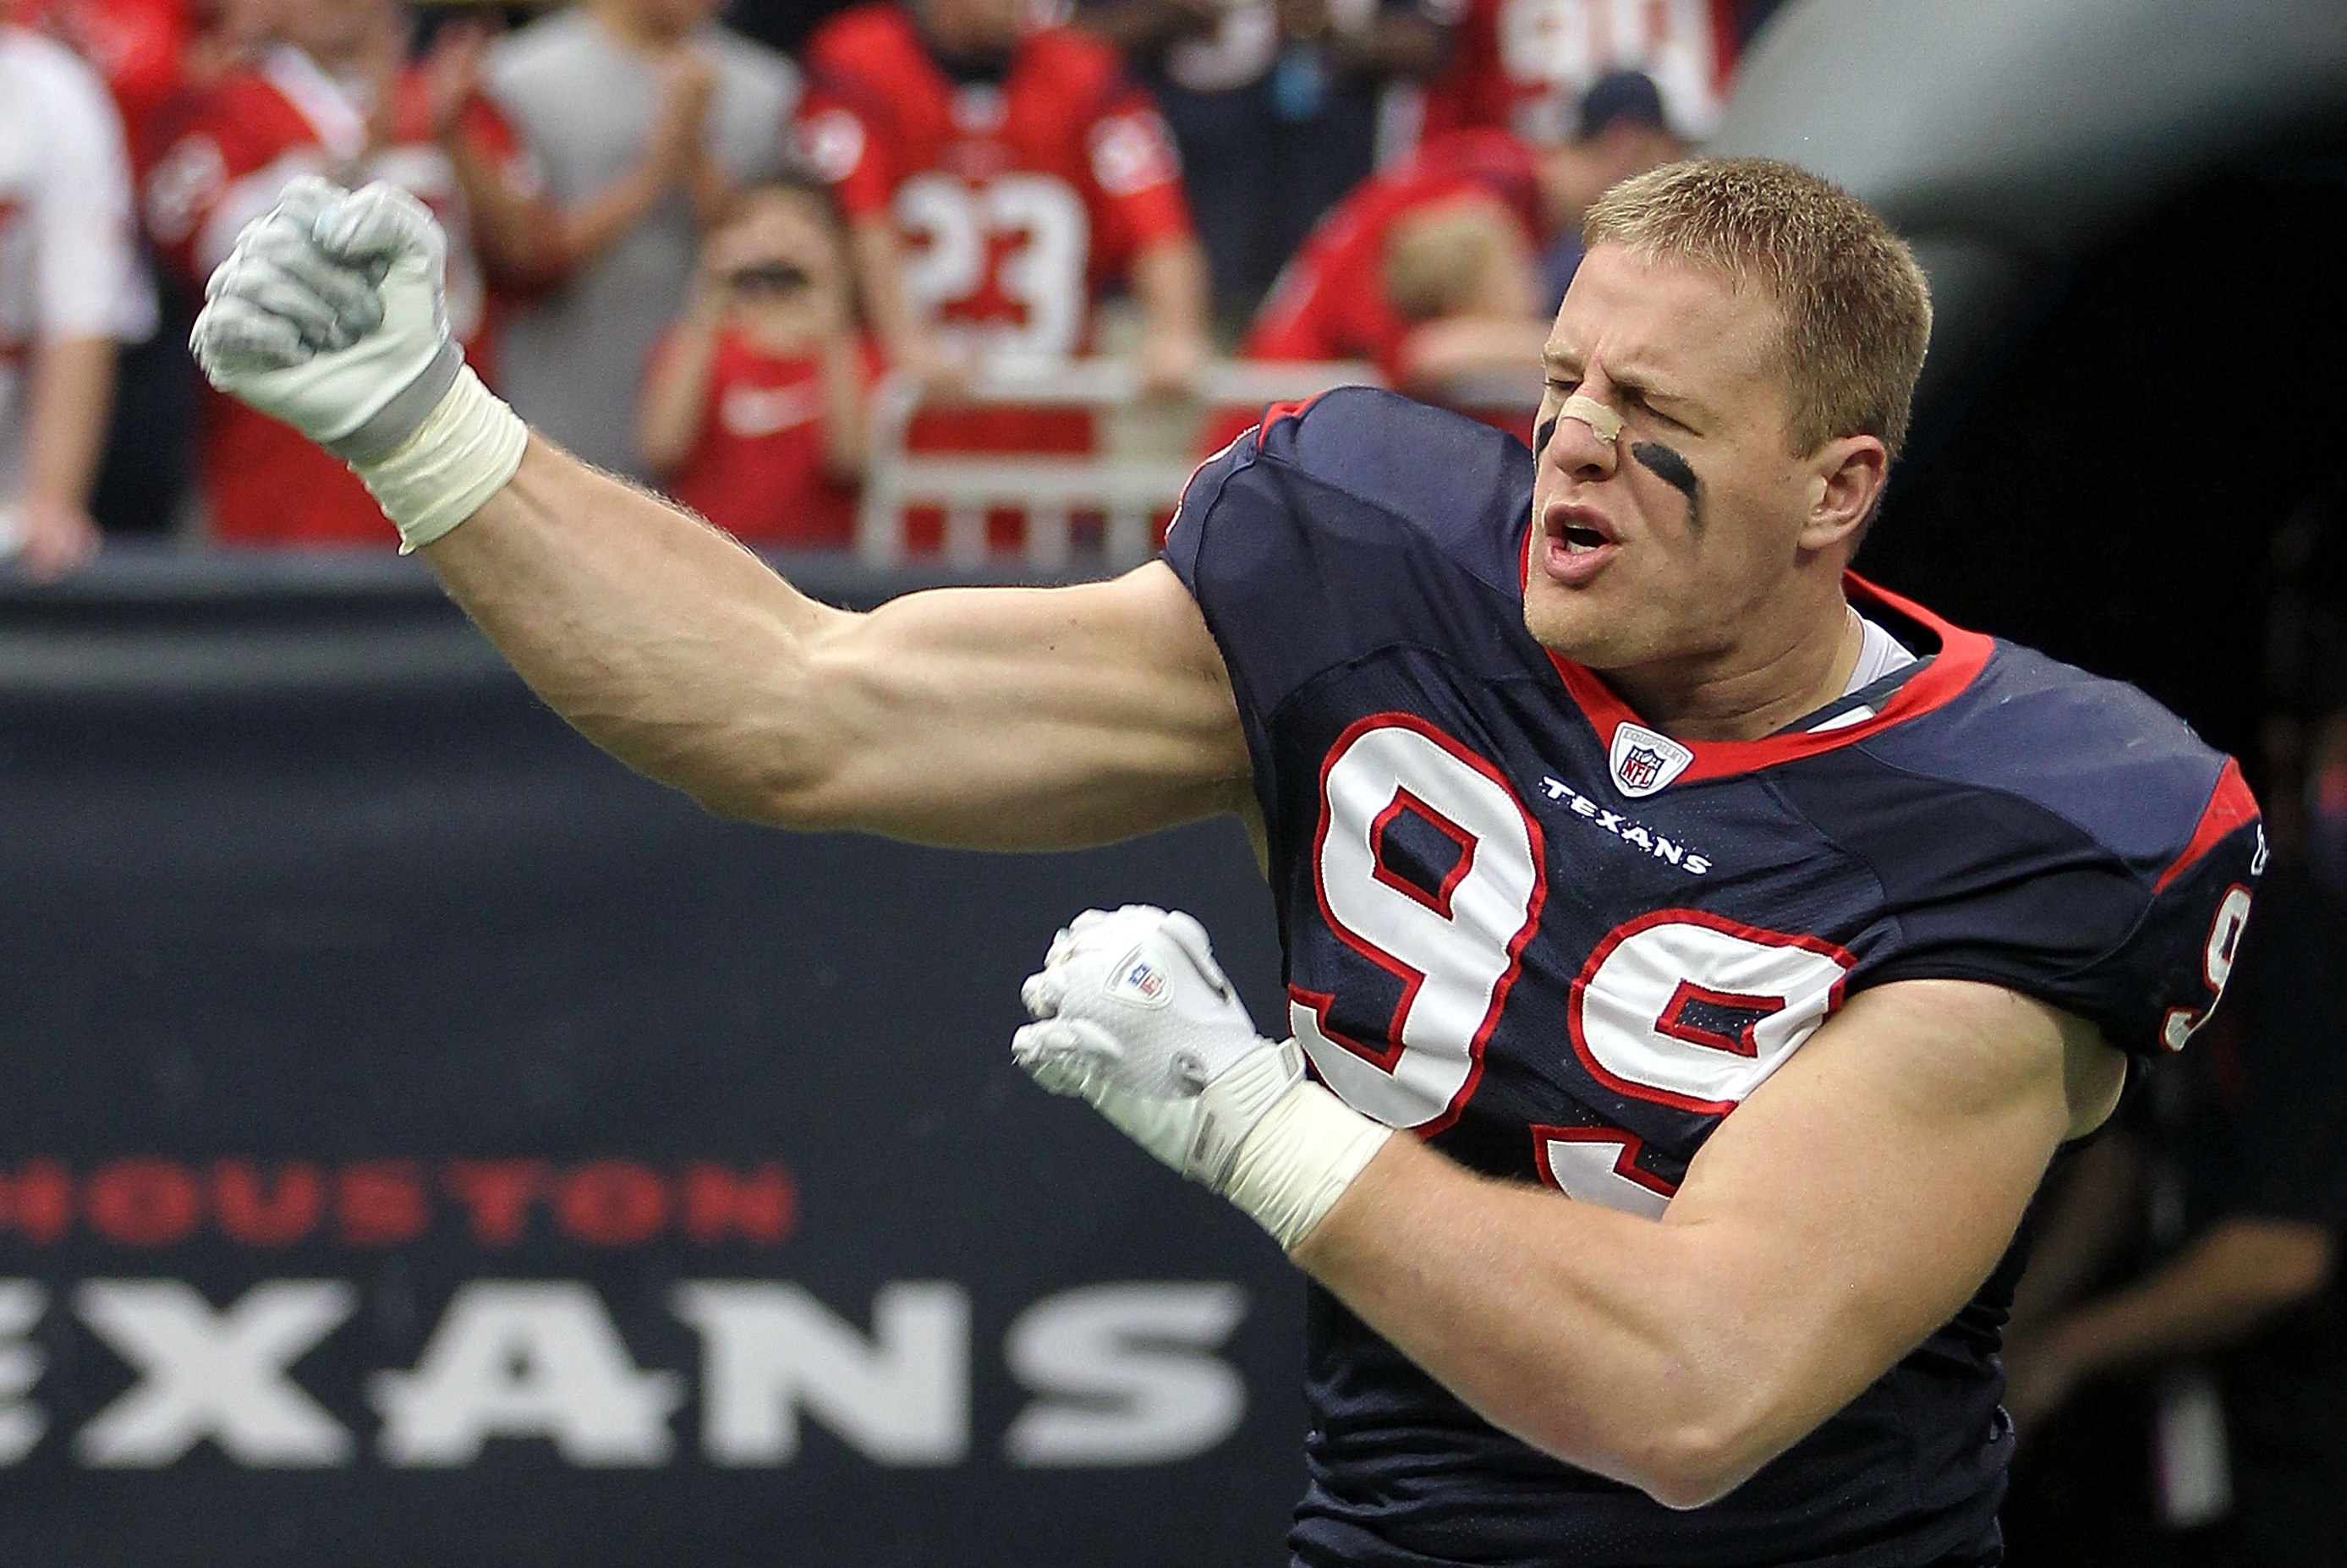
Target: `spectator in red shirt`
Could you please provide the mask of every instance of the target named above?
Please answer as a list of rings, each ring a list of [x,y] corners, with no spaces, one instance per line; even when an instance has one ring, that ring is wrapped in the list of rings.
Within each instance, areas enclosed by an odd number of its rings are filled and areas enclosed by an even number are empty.
[[[1430,139],[1446,131],[1481,128],[1505,129],[1540,147],[1563,143],[1575,132],[1575,106],[1591,87],[1609,74],[1635,70],[1655,81],[1676,134],[1696,139],[1709,135],[1725,100],[1741,44],[1756,16],[1773,7],[1747,0],[1466,0],[1454,49],[1446,68],[1427,88],[1422,133]]]
[[[510,128],[477,86],[483,36],[471,29],[446,30],[431,57],[407,62],[407,17],[395,0],[289,0],[272,15],[271,41],[255,60],[166,109],[165,149],[144,181],[147,226],[165,259],[198,292],[247,220],[267,210],[295,175],[319,172],[354,186],[379,178],[401,186],[432,206],[449,235],[447,307],[470,362],[494,374],[484,267],[529,268],[552,227]],[[396,536],[349,469],[288,427],[210,390],[205,394],[199,449],[212,537],[235,544],[392,544]]]
[[[823,185],[781,178],[753,185],[738,196],[731,217],[709,237],[684,312],[654,353],[641,403],[639,429],[643,458],[674,498],[746,543],[842,548],[853,540],[856,479],[861,471],[865,396],[875,367],[855,323],[841,230]]]
[[[186,82],[200,21],[187,0],[23,0],[17,20],[23,25],[46,31],[72,47],[102,76],[121,113],[135,167],[143,172],[149,149],[143,144],[145,129],[154,114]]]
[[[857,282],[890,362],[932,371],[983,353],[1059,357],[1088,348],[1099,292],[1122,282],[1138,297],[1146,323],[1141,358],[1153,383],[1182,384],[1205,355],[1205,265],[1192,230],[1173,140],[1151,98],[1124,77],[1114,49],[1068,26],[1027,27],[1025,0],[873,0],[830,18],[809,41],[805,55],[812,83],[800,133],[808,160],[833,184],[849,224]]]
[[[1285,271],[1258,313],[1243,352],[1263,359],[1371,359],[1394,386],[1438,398],[1445,382],[1492,369],[1532,366],[1577,252],[1577,228],[1587,205],[1618,180],[1679,156],[1685,146],[1662,127],[1653,85],[1629,72],[1603,81],[1588,97],[1582,137],[1541,149],[1503,130],[1455,131],[1431,138],[1409,159],[1363,184],[1322,221]],[[1543,276],[1542,251],[1563,252],[1562,277]]]

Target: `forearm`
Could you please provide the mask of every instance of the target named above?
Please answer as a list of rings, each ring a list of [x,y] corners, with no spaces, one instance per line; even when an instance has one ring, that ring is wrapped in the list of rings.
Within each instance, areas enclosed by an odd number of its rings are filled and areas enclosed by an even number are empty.
[[[1455,316],[1430,322],[1414,330],[1402,343],[1399,369],[1405,391],[1438,390],[1444,382],[1464,375],[1497,371],[1517,371],[1538,363],[1540,348],[1548,330],[1545,323],[1532,317]]]
[[[460,129],[447,136],[446,147],[466,198],[475,243],[485,267],[500,280],[535,281],[558,274],[563,267],[566,241],[562,220],[548,201],[516,190],[497,171],[497,159]]]
[[[2067,1351],[2081,1376],[2164,1358],[2190,1355],[2237,1342],[2270,1316],[2315,1292],[2327,1281],[2332,1259],[2331,1237],[2322,1228],[2303,1222],[2236,1217],[2218,1224],[2153,1276],[2130,1287],[2093,1301],[2048,1329]]]
[[[36,346],[31,362],[25,491],[27,495],[79,511],[86,509],[103,446],[114,383],[115,344],[102,336],[45,340]]]
[[[1197,10],[1162,0],[1108,0],[1079,8],[1073,19],[1076,26],[1110,44],[1134,62],[1146,61],[1177,40],[1212,31],[1213,18]]]
[[[1486,1418],[1558,1458],[1626,1481],[1669,1504],[1690,1507],[1723,1494],[1841,1409],[1954,1314],[1994,1269],[2059,1139],[2106,1114],[2124,1067],[2087,1024],[1994,988],[1944,980],[1882,986],[1854,998],[1709,1134],[1658,1222],[1529,1187],[1482,1181],[1407,1139],[1395,1139],[1295,1250],[1295,1259]]]
[[[887,361],[900,366],[917,359],[927,325],[917,320],[902,287],[897,238],[891,219],[884,211],[852,220],[849,230],[849,248],[858,290],[867,316]]]
[[[825,412],[824,440],[825,467],[837,477],[850,479],[861,477],[866,463],[866,389],[862,352],[852,335],[843,334],[825,340],[822,347],[821,372]]]
[[[1153,241],[1134,255],[1131,275],[1133,293],[1140,302],[1147,329],[1153,335],[1203,342],[1205,335],[1208,292],[1208,268],[1204,251],[1194,237],[1184,234]]]
[[[705,147],[696,146],[686,166],[686,186],[696,225],[703,231],[712,229],[724,220],[733,200],[735,186],[716,158]]]
[[[574,269],[589,263],[637,225],[667,191],[671,181],[668,172],[649,158],[630,168],[600,190],[561,211],[558,227],[561,269]]]
[[[715,354],[718,322],[714,310],[696,301],[658,355],[645,384],[639,406],[638,438],[640,456],[654,474],[668,474],[684,462],[700,439],[707,409],[711,374]]]
[[[1452,32],[1411,12],[1380,12],[1368,28],[1358,34],[1331,33],[1339,64],[1355,74],[1378,80],[1395,78],[1426,80],[1440,73],[1448,63],[1452,45]]]
[[[807,644],[825,630],[853,618],[801,596],[753,556],[721,534],[533,436],[515,477],[466,522],[421,551],[456,599],[537,692],[594,743],[650,776],[688,791],[713,811],[786,821],[778,804],[816,774],[837,738],[820,735],[822,706],[807,694]]]
[[[1752,1313],[1751,1281],[1730,1277],[1729,1259],[1699,1227],[1668,1225],[1565,1197],[1542,1188],[1481,1178],[1408,1137],[1392,1138],[1292,1256],[1371,1327],[1487,1419],[1544,1452],[1683,1506],[1707,1500],[1721,1469],[1742,1469],[1726,1451],[1779,1444],[1778,1433],[1754,1428],[1753,1413],[1768,1402]]]

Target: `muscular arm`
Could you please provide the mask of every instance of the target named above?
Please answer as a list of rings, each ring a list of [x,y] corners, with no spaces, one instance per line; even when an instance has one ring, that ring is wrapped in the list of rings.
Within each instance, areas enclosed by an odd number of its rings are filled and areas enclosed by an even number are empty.
[[[1106,583],[1040,589],[953,589],[909,595],[863,615],[812,601],[723,535],[533,438],[516,477],[465,524],[419,553],[535,690],[599,746],[719,812],[795,828],[864,828],[920,842],[993,848],[1048,848],[1098,843],[1246,804],[1247,760],[1226,671],[1193,600],[1162,562]]]
[[[2001,1257],[2056,1144],[2106,1116],[2122,1080],[2121,1060],[2084,1022],[1993,986],[1915,980],[1861,993],[1717,1128],[1659,1222],[1474,1175],[1409,1138],[1391,1138],[1294,1255],[1369,1324],[1498,1426],[1566,1460],[1632,1483],[1672,1506],[1694,1506],[1721,1496],[1836,1411],[1963,1306]]]

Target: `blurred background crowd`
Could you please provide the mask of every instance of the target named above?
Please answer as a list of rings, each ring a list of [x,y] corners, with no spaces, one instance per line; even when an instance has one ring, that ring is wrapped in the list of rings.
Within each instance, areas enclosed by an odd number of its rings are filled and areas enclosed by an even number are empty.
[[[288,431],[200,389],[182,348],[187,322],[237,231],[300,172],[395,182],[434,208],[449,234],[449,305],[474,365],[535,425],[594,463],[660,486],[752,542],[846,543],[875,378],[903,369],[941,403],[989,363],[1122,350],[1151,390],[1179,395],[1216,355],[1372,362],[1389,383],[1424,392],[1489,369],[1522,375],[1573,267],[1579,210],[1614,179],[1677,155],[1715,119],[1742,46],[1773,7],[1764,0],[1096,0],[1046,15],[1036,0],[751,0],[721,22],[711,0],[588,0],[550,11],[363,0],[5,0],[0,83],[0,504],[26,573],[67,571],[108,537],[158,532],[231,545],[391,545],[392,536],[354,479]],[[910,442],[931,451],[1083,453],[1096,438],[1081,411],[958,410],[923,419]]]
[[[1217,358],[1366,362],[1389,385],[1471,407],[1513,407],[1574,264],[1580,211],[1612,182],[1678,156],[1711,128],[1773,0],[1089,0],[1044,15],[1035,0],[744,0],[721,22],[711,0],[583,0],[548,12],[371,0],[0,0],[0,538],[27,578],[65,577],[115,538],[391,550],[395,537],[348,472],[286,429],[201,389],[184,352],[186,324],[239,229],[299,173],[395,181],[434,208],[449,235],[448,306],[473,364],[530,421],[587,459],[667,491],[753,544],[826,547],[851,540],[876,385],[893,371],[929,395],[907,445],[943,451],[1083,454],[1102,437],[1085,411],[955,405],[987,367],[1116,351],[1147,386],[1177,400]],[[2327,990],[2347,966],[2347,546],[2332,483],[2275,530],[2249,664],[2270,718],[2252,748],[2276,855],[2242,950],[2209,954],[2232,1000],[2190,1052],[2137,1086],[2118,1128],[2062,1161],[2032,1222],[2038,1250],[2010,1331],[2008,1403],[2024,1436],[2008,1524],[2016,1565],[2347,1563],[2347,1328],[2334,1279],[2347,1204],[2347,1021]],[[2044,418],[2004,417],[1994,452],[2023,469],[2111,495],[2114,468],[2075,471],[2050,444],[2096,417],[2085,397]],[[1919,577],[1933,545],[1891,546]],[[2172,550],[2157,563],[2164,583],[2192,576]],[[2196,221],[2172,251],[2197,248],[2217,224]]]

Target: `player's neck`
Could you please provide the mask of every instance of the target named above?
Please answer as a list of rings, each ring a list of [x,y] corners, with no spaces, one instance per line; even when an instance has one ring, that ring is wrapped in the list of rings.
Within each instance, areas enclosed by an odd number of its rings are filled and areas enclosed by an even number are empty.
[[[1611,687],[1646,723],[1676,739],[1694,741],[1738,741],[1758,739],[1778,732],[1840,695],[1856,667],[1864,642],[1862,624],[1837,589],[1829,601],[1805,611],[1791,627],[1770,626],[1726,651],[1602,673]]]

